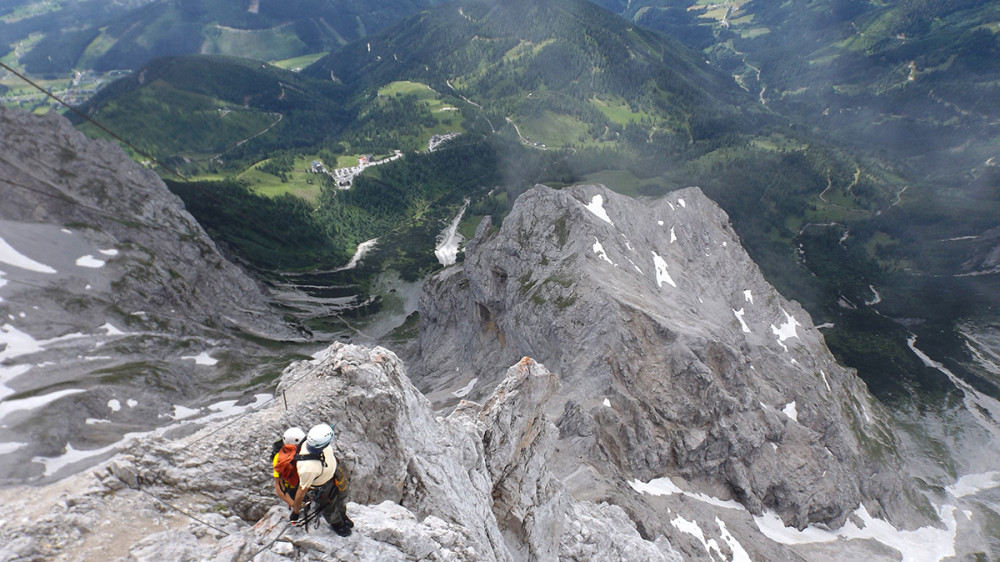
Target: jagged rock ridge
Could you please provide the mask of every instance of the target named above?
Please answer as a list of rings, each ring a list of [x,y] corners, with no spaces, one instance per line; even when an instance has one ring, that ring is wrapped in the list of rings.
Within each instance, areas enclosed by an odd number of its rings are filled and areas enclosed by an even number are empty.
[[[755,514],[769,508],[797,528],[818,521],[837,527],[862,501],[871,513],[886,516],[905,489],[892,426],[855,373],[838,365],[799,304],[784,299],[767,282],[741,246],[723,211],[696,188],[683,189],[658,200],[632,200],[600,186],[579,186],[558,191],[539,185],[519,199],[499,230],[485,221],[466,249],[465,262],[427,281],[421,304],[419,353],[411,367],[416,384],[441,407],[472,389],[471,398],[490,392],[502,371],[496,367],[530,354],[559,374],[565,389],[549,405],[559,427],[563,451],[554,468],[575,493],[632,506],[649,532],[666,531],[649,509],[633,501],[620,482],[634,478],[645,481],[665,475],[689,479],[719,496],[735,498]]]
[[[37,520],[14,520],[33,498],[17,497],[0,514],[11,521],[0,533],[8,546],[0,548],[0,558],[85,558],[99,551],[105,559],[127,553],[134,560],[245,560],[264,550],[263,559],[413,560],[549,560],[557,558],[679,561],[680,557],[663,538],[644,540],[620,507],[574,500],[546,467],[558,432],[545,415],[543,406],[558,390],[560,381],[543,366],[526,357],[512,368],[485,404],[465,402],[446,418],[435,418],[429,402],[411,385],[400,360],[386,349],[334,344],[315,360],[295,363],[284,372],[277,391],[283,398],[232,422],[214,425],[175,442],[157,436],[134,445],[105,469],[85,477],[91,485]],[[266,455],[273,437],[292,424],[307,426],[324,420],[336,424],[337,450],[352,479],[348,511],[356,524],[355,533],[346,540],[323,528],[305,531],[287,526],[287,506],[276,506]],[[138,528],[133,539],[100,541],[101,533],[121,532],[98,524],[107,517]],[[149,495],[196,512],[203,523],[169,518]]]

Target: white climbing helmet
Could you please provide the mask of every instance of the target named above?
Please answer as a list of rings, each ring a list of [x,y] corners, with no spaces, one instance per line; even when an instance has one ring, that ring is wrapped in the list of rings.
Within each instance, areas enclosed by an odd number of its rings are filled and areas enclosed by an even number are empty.
[[[284,432],[283,437],[283,441],[285,445],[299,445],[302,441],[306,439],[306,434],[304,430],[299,427],[291,427]]]
[[[320,424],[311,428],[306,439],[307,444],[314,449],[324,449],[331,443],[334,437],[333,428],[328,424]]]

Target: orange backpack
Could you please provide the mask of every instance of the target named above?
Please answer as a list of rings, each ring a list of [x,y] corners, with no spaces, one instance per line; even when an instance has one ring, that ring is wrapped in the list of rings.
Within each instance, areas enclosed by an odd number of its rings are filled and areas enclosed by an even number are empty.
[[[274,465],[274,469],[288,486],[288,487],[293,488],[297,487],[299,483],[299,478],[296,466],[296,458],[298,451],[298,447],[292,444],[282,445],[282,447],[277,453],[277,459]]]

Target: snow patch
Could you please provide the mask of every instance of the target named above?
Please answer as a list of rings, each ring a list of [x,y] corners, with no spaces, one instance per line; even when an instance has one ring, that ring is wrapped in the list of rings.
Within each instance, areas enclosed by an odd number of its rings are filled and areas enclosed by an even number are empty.
[[[737,502],[732,500],[723,500],[701,493],[688,492],[681,489],[673,483],[669,477],[662,477],[651,480],[647,484],[636,479],[628,482],[629,486],[639,493],[644,493],[656,496],[679,494],[714,506],[730,509],[745,510],[744,506]]]
[[[85,392],[85,389],[66,389],[43,395],[14,400],[6,400],[0,404],[0,421],[8,415],[16,411],[29,410],[37,409],[66,396]]]
[[[170,417],[175,420],[179,420],[188,418],[201,413],[201,409],[194,409],[186,407],[179,405],[174,405],[174,413]]]
[[[873,298],[865,301],[865,305],[871,306],[880,303],[882,299],[879,292],[875,288],[873,285],[868,285],[873,294]]]
[[[787,353],[788,349],[784,342],[785,340],[793,337],[798,338],[795,327],[800,325],[796,319],[781,308],[781,312],[785,315],[785,322],[779,327],[775,327],[772,323],[771,328],[773,334],[777,336],[777,341]]]
[[[695,520],[688,521],[679,515],[669,522],[679,531],[690,535],[694,537],[703,545],[710,560],[715,560],[711,553],[715,551],[720,558],[724,558],[717,542],[715,539],[706,539],[703,531]]]
[[[751,562],[751,558],[747,552],[733,535],[728,530],[724,521],[717,517],[716,516],[715,520],[720,529],[721,539],[729,546],[733,556],[730,562]]]
[[[595,243],[593,246],[593,251],[602,259],[608,263],[614,265],[608,256],[599,240],[595,236]]]
[[[748,326],[743,319],[745,311],[742,307],[739,311],[732,309],[741,326],[742,331],[745,333],[752,333]]]
[[[664,226],[664,221],[660,220],[658,222],[659,227],[660,226]]]
[[[111,423],[111,420],[98,418],[88,418],[84,421],[86,425],[94,425],[107,423]]]
[[[965,475],[959,478],[954,485],[945,487],[948,493],[957,498],[974,495],[982,491],[1000,487],[1000,472],[995,471],[991,471],[980,474],[973,474]]]
[[[832,392],[832,389],[827,379],[827,377],[824,371],[822,369],[820,372],[822,376],[823,380],[828,391]]]
[[[24,446],[30,445],[28,443],[12,442],[8,442],[6,443],[0,443],[0,455],[5,455],[14,452]]]
[[[31,365],[21,365],[5,366],[0,363],[0,400],[4,400],[8,396],[15,394],[15,390],[9,387],[6,383],[27,372],[31,369]]]
[[[677,238],[674,227],[671,227],[670,232],[670,243],[672,243],[676,242]]]
[[[607,398],[606,397],[603,401],[603,405],[610,408],[611,407],[611,403],[609,399]]]
[[[364,256],[377,245],[378,238],[374,238],[359,244],[355,253],[347,264],[335,270],[336,271],[353,270]]]
[[[122,441],[96,449],[90,450],[77,450],[72,447],[71,443],[67,442],[64,453],[56,457],[34,457],[31,461],[45,465],[44,472],[45,476],[51,476],[67,466],[98,456],[114,452],[120,443],[130,439],[137,438],[147,435],[152,432],[139,432],[125,434]]]
[[[99,260],[88,254],[79,258],[75,262],[77,266],[81,267],[90,268],[99,268],[103,267],[107,263],[103,260]]]
[[[117,412],[121,410],[121,404],[119,400],[115,399],[110,399],[107,403],[108,408],[113,412]]]
[[[111,256],[117,256],[119,252],[117,249],[109,249],[105,250],[99,250],[100,253],[104,255]]]
[[[441,265],[446,267],[456,263],[460,245],[464,238],[458,231],[458,227],[470,201],[467,197],[459,212],[453,219],[449,226],[439,234],[439,242],[435,250],[435,255]]]
[[[117,336],[126,335],[126,333],[118,329],[109,322],[99,327],[99,329],[102,329],[106,331],[108,336]]]
[[[785,405],[781,412],[791,419],[797,422],[797,414],[796,403],[797,402],[793,401]]]
[[[686,208],[686,203],[684,199],[683,198],[679,198],[677,202],[682,208]]]
[[[451,392],[455,397],[462,398],[469,394],[475,386],[478,381],[478,378],[473,378],[462,388],[458,390]]]
[[[182,356],[181,359],[188,360],[194,360],[197,365],[212,366],[216,365],[218,362],[218,360],[210,356],[208,352],[203,352],[196,356]]]
[[[955,555],[955,541],[957,529],[957,522],[954,515],[956,508],[950,505],[943,505],[937,509],[939,517],[946,527],[942,529],[931,526],[923,527],[911,531],[899,530],[883,520],[872,518],[863,505],[853,513],[863,524],[859,527],[849,518],[841,529],[833,530],[812,526],[800,531],[791,527],[785,527],[777,513],[767,511],[761,516],[755,516],[754,520],[759,530],[770,539],[783,544],[789,545],[833,542],[839,540],[874,540],[900,552],[903,562],[912,562],[930,560],[941,560]]]
[[[36,340],[26,333],[21,331],[9,324],[4,324],[0,329],[0,351],[0,365],[8,360],[24,355],[32,354],[43,350],[49,344],[84,337],[81,333],[73,333],[45,340]]]
[[[20,253],[11,246],[2,238],[0,238],[0,262],[23,269],[40,273],[53,274],[58,272],[54,268],[31,259]]]
[[[607,213],[603,206],[604,201],[602,195],[598,195],[593,196],[591,203],[585,206],[589,211],[599,218],[614,226],[614,224]]]
[[[228,400],[219,402],[208,406],[208,409],[216,412],[198,420],[200,422],[206,422],[221,418],[239,414],[245,411],[255,409],[271,399],[273,395],[264,393],[265,394],[258,394],[254,396],[254,401],[248,404],[240,406],[236,405],[237,400]]]
[[[665,281],[674,287],[678,287],[667,272],[667,265],[664,259],[658,255],[655,251],[652,252],[656,273],[656,279],[658,287],[662,288],[663,281]]]
[[[743,291],[743,295],[744,293],[745,302],[749,302],[753,305],[753,300],[752,291],[748,289]]]

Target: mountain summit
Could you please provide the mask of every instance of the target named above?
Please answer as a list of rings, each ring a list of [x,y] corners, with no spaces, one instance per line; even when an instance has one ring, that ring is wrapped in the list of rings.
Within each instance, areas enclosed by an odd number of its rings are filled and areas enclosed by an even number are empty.
[[[862,503],[872,514],[885,514],[904,490],[893,427],[855,373],[838,365],[803,309],[774,291],[744,251],[724,212],[695,188],[680,190],[658,200],[633,200],[599,186],[581,186],[560,190],[539,186],[521,196],[499,230],[485,222],[466,250],[465,262],[427,280],[421,306],[419,356],[411,371],[418,386],[441,407],[456,403],[456,397],[475,399],[492,390],[501,372],[495,367],[531,355],[562,377],[565,389],[549,406],[562,438],[558,472],[574,491],[616,497],[622,492],[615,478],[649,480],[673,473],[743,503],[753,514],[772,509],[788,524],[801,528],[817,521],[837,528]]]

